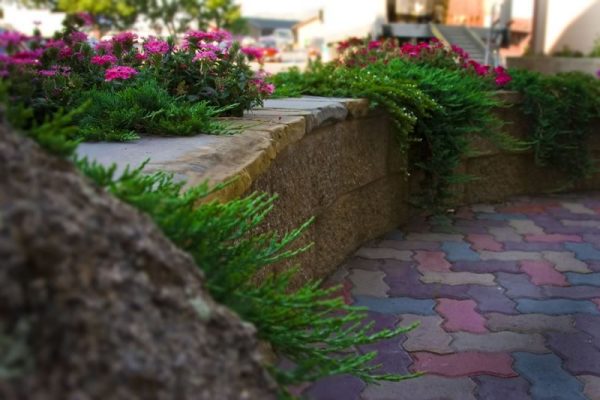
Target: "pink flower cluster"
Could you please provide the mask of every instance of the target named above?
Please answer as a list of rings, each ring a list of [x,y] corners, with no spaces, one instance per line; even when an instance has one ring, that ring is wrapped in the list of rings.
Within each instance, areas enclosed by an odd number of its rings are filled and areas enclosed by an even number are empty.
[[[169,52],[170,48],[169,44],[165,41],[160,40],[152,37],[150,37],[143,45],[144,50],[149,54],[159,54],[163,55]]]
[[[241,52],[245,54],[250,60],[260,60],[264,57],[264,53],[263,49],[249,46],[250,47],[243,47],[241,48]]]
[[[268,76],[268,74],[260,70],[250,82],[254,85],[260,94],[265,95],[272,95],[276,87],[272,84],[267,82],[266,79]]]
[[[108,54],[104,54],[106,55],[101,55],[93,56],[91,59],[91,63],[99,66],[110,65],[114,64],[119,60],[114,55]]]
[[[85,26],[90,26],[94,24],[94,19],[92,15],[86,12],[80,12],[76,14],[76,18],[77,17],[82,21]]]
[[[116,35],[112,38],[113,43],[118,43],[124,46],[130,46],[137,42],[138,37],[137,34],[135,34],[131,32],[123,32]]]
[[[406,57],[416,61],[453,69],[464,69],[468,71],[473,71],[476,75],[492,79],[499,88],[511,82],[511,77],[503,67],[492,68],[471,59],[468,53],[458,46],[454,45],[448,48],[436,38],[428,42],[423,42],[415,44],[407,43],[399,46],[393,41],[365,41],[357,38],[353,38],[338,44],[338,51],[341,55],[339,62],[348,67],[364,67],[371,63],[380,62],[387,63],[396,57]]]
[[[0,34],[0,47],[6,48],[18,46],[29,40],[29,37],[25,35],[18,32],[12,31],[5,31]]]
[[[109,68],[105,71],[105,81],[107,82],[115,80],[125,80],[129,79],[139,73],[135,68],[124,66],[116,66]]]

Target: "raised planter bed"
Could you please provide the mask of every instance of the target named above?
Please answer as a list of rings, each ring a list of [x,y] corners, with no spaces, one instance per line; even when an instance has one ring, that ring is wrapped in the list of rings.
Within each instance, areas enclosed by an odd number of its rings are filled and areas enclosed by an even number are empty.
[[[418,211],[410,207],[408,200],[419,184],[419,175],[407,176],[405,171],[406,161],[399,153],[393,141],[391,127],[385,114],[369,108],[365,100],[304,97],[303,98],[266,101],[265,107],[248,113],[241,119],[231,119],[231,123],[243,128],[240,134],[229,136],[206,136],[167,138],[150,137],[129,143],[84,143],[79,148],[79,153],[106,164],[115,163],[122,169],[126,164],[137,165],[149,157],[148,171],[165,170],[193,185],[208,181],[213,184],[237,178],[227,189],[217,194],[222,199],[230,199],[254,191],[262,191],[279,195],[277,206],[267,219],[265,227],[283,232],[298,226],[312,216],[317,218],[302,240],[316,243],[312,250],[298,258],[301,265],[300,279],[325,277],[362,244],[400,225]],[[480,179],[455,188],[457,201],[462,204],[501,201],[510,196],[545,192],[559,188],[563,178],[555,172],[535,166],[532,152],[509,153],[481,140],[473,140],[476,153],[465,159],[461,167],[463,171]],[[515,106],[498,110],[506,124],[507,132],[524,139],[531,126]],[[581,184],[577,189],[600,189],[600,174]],[[520,99],[513,93],[501,93],[507,102],[517,103]]]

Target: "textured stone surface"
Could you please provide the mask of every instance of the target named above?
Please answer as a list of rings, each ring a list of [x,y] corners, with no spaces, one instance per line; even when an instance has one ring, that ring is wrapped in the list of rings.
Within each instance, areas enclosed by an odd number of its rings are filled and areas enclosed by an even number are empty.
[[[450,271],[451,264],[446,260],[446,253],[441,251],[416,251],[414,258],[418,264],[418,268],[422,273],[425,271],[448,272]]]
[[[414,400],[418,399],[427,400],[441,399],[448,400],[477,400],[473,393],[476,384],[469,378],[448,378],[432,375],[428,375],[415,379],[406,380],[398,382],[382,382],[376,385],[370,385],[363,391],[362,400]]]
[[[27,357],[31,364],[10,379],[0,378],[0,398],[9,399],[275,399],[275,388],[263,367],[254,328],[244,323],[235,315],[212,301],[203,288],[203,279],[192,259],[169,242],[148,217],[121,203],[80,176],[68,162],[47,156],[29,141],[0,129],[0,260],[0,337],[24,345],[18,357]],[[17,334],[26,336],[25,341],[18,340]]]
[[[420,279],[423,283],[435,283],[449,285],[466,285],[470,284],[488,286],[495,286],[494,275],[490,274],[482,274],[467,272],[432,272],[426,271]]]
[[[517,233],[521,235],[543,235],[544,233],[543,229],[537,225],[536,225],[534,221],[528,220],[511,220],[509,222],[510,226],[514,228]]]
[[[487,332],[485,325],[485,319],[475,310],[476,304],[473,300],[468,300],[439,299],[436,311],[445,319],[444,327],[447,331],[452,332],[463,331],[477,333],[483,333]]]
[[[512,368],[513,361],[511,356],[507,353],[475,352],[463,352],[441,355],[424,352],[417,352],[411,354],[414,359],[413,369],[416,371],[422,371],[431,374],[439,375],[447,377],[460,377],[480,375],[489,375],[501,377],[514,377],[518,375]]]
[[[589,233],[597,228],[586,222],[600,220],[600,199],[598,195],[564,196],[570,204],[579,203],[598,214],[576,213],[561,206],[563,197],[521,198],[505,205],[461,208],[443,225],[421,218],[391,234],[396,240],[385,239],[368,244],[368,248],[379,247],[414,252],[413,260],[373,259],[354,264],[354,269],[375,272],[378,277],[373,290],[381,284],[379,272],[383,272],[382,280],[389,286],[390,301],[359,298],[358,302],[387,313],[387,318],[377,317],[382,327],[421,321],[421,327],[381,346],[382,354],[376,359],[385,365],[380,371],[429,371],[424,377],[398,383],[384,383],[380,386],[368,385],[360,399],[384,399],[439,400],[443,399],[514,400],[557,400],[600,399],[600,268],[600,261],[595,259],[600,248],[600,234]],[[577,221],[573,226],[565,226],[564,221]]]
[[[449,333],[442,328],[443,319],[437,315],[433,316],[413,315],[406,314],[402,316],[402,325],[409,325],[415,322],[419,322],[419,327],[405,334],[407,338],[403,345],[404,349],[410,352],[423,351],[442,354],[447,353],[452,353],[453,351],[449,346],[452,339]]]
[[[560,358],[552,354],[538,355],[523,352],[514,354],[515,360],[515,369],[526,379],[531,383],[530,393],[534,399],[580,400],[586,400],[582,392],[583,384],[574,377],[562,369]]]
[[[550,315],[557,315],[570,314],[585,313],[594,315],[598,315],[600,314],[594,303],[590,301],[579,300],[561,299],[533,300],[535,299],[517,299],[516,302],[518,303],[517,308],[521,313],[538,313]]]
[[[487,322],[486,325],[490,331],[510,331],[528,333],[543,333],[556,331],[559,332],[575,332],[574,319],[571,315],[565,315],[551,316],[543,314],[509,315],[498,313],[490,313],[486,315]]]
[[[435,306],[435,302],[432,300],[425,300],[406,298],[380,298],[365,296],[355,296],[355,301],[354,305],[359,306],[363,306],[375,312],[391,314],[407,314],[430,315],[434,315],[433,307]]]
[[[542,253],[544,259],[554,264],[555,268],[559,271],[564,272],[572,272],[587,273],[591,272],[588,266],[582,261],[576,258],[574,254],[570,252],[556,252],[546,251]]]
[[[503,399],[510,400],[531,400],[529,393],[529,383],[521,377],[515,378],[501,378],[490,376],[480,376],[472,378],[478,384],[477,393],[478,400],[499,400]]]
[[[412,258],[413,252],[409,251],[403,251],[394,249],[380,248],[361,248],[355,255],[359,257],[370,259],[393,259],[403,261],[410,261]]]
[[[551,349],[558,354],[565,360],[564,365],[565,369],[576,375],[590,374],[600,376],[600,349],[594,345],[588,334],[584,333],[569,334],[559,333],[553,333],[549,335],[548,344]]]
[[[525,351],[533,353],[545,353],[549,352],[544,343],[544,337],[538,334],[526,334],[514,332],[499,332],[483,334],[476,334],[465,332],[455,332],[450,334],[453,339],[451,347],[459,352],[466,351],[501,352],[506,352]]]
[[[591,400],[600,400],[600,377],[591,375],[581,375],[577,377],[584,385],[584,394]]]
[[[466,239],[472,244],[472,248],[475,250],[503,251],[503,247],[501,243],[495,240],[493,236],[488,234],[469,234]]]
[[[568,286],[569,284],[564,275],[560,273],[554,268],[552,264],[546,261],[522,261],[520,264],[521,270],[529,275],[532,282],[536,285]]]
[[[304,396],[308,399],[313,400],[337,400],[342,398],[350,400],[360,400],[360,393],[365,388],[365,384],[359,379],[349,375],[339,375],[341,376],[336,376],[325,378],[315,383],[304,392]]]
[[[383,280],[385,274],[381,271],[364,270],[358,269],[353,269],[349,277],[349,279],[353,284],[352,293],[354,295],[364,295],[378,297],[386,297],[386,294],[389,288]]]

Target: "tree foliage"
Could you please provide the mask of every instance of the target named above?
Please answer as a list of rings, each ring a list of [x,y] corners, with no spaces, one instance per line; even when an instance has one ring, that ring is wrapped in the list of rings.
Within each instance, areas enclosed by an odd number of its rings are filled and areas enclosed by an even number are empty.
[[[125,28],[134,24],[138,17],[145,17],[157,25],[164,25],[170,34],[181,32],[194,25],[201,29],[216,28],[229,30],[235,33],[243,33],[246,29],[246,23],[241,14],[241,7],[232,0],[19,0],[24,4],[30,6],[44,6],[52,9],[69,13],[87,12],[94,16],[100,25],[106,25],[116,28]]]

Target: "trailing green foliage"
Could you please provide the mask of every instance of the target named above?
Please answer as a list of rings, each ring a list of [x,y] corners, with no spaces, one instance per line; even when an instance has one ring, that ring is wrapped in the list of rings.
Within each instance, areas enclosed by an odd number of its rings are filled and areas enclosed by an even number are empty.
[[[225,127],[214,119],[219,114],[227,110],[227,107],[221,108],[210,106],[208,102],[202,101],[192,103],[173,97],[152,78],[138,80],[134,85],[109,90],[105,88],[99,89],[95,88],[81,93],[80,98],[89,102],[89,106],[83,114],[76,120],[80,128],[79,135],[82,140],[126,141],[137,138],[139,133],[154,135],[173,135],[186,136],[202,133],[225,133]]]
[[[174,243],[191,254],[204,273],[206,286],[215,300],[233,309],[245,320],[254,323],[260,338],[270,343],[277,353],[294,364],[292,368],[270,367],[281,388],[282,396],[288,397],[285,386],[294,384],[313,381],[326,376],[341,374],[352,374],[367,382],[408,379],[419,374],[403,376],[377,373],[379,366],[373,363],[376,353],[357,354],[354,346],[365,345],[391,338],[414,328],[417,324],[373,332],[373,322],[365,323],[367,309],[346,305],[339,295],[339,287],[323,288],[320,282],[310,282],[293,291],[290,284],[295,272],[294,268],[270,272],[264,268],[291,259],[311,246],[293,246],[296,241],[313,220],[308,221],[299,228],[280,236],[273,232],[259,233],[264,218],[272,210],[275,198],[256,193],[244,198],[223,203],[207,200],[208,196],[226,185],[220,185],[211,189],[205,184],[184,191],[182,182],[176,183],[171,175],[163,172],[143,174],[143,166],[118,172],[115,166],[108,168],[86,159],[78,159],[73,155],[72,132],[67,123],[70,115],[59,117],[60,122],[49,121],[44,130],[55,127],[54,142],[40,141],[41,146],[58,155],[71,157],[82,173],[113,195],[149,215]],[[257,282],[255,278],[259,271],[264,277]],[[30,135],[36,140],[43,136]]]
[[[274,374],[281,386],[315,380],[325,376],[349,373],[369,382],[380,380],[400,380],[408,377],[389,374],[378,375],[375,371],[378,366],[370,363],[377,354],[373,352],[363,355],[346,352],[354,346],[366,344],[393,337],[415,327],[411,326],[370,333],[373,324],[363,324],[366,309],[345,305],[341,298],[333,296],[340,288],[322,288],[319,282],[311,282],[294,291],[290,290],[290,281],[295,273],[294,269],[271,274],[256,284],[253,278],[268,265],[291,259],[311,246],[293,248],[292,245],[312,221],[280,237],[274,233],[255,234],[273,204],[274,198],[263,194],[253,194],[245,198],[222,203],[216,201],[199,203],[220,186],[210,190],[205,184],[182,192],[182,183],[175,183],[170,175],[160,172],[150,175],[142,174],[142,168],[128,169],[117,177],[114,166],[108,169],[84,159],[76,161],[82,172],[117,197],[150,215],[167,236],[177,245],[191,254],[205,273],[207,286],[214,299],[233,309],[243,318],[256,326],[260,337],[270,343],[277,352],[295,364],[293,370],[281,370],[273,367]]]
[[[572,183],[588,176],[595,170],[594,161],[588,147],[588,142],[591,132],[593,120],[600,118],[600,81],[591,76],[581,73],[566,73],[555,75],[546,75],[524,70],[512,70],[513,80],[509,87],[524,94],[523,109],[525,113],[533,118],[534,124],[531,135],[536,161],[539,165],[554,167],[566,174]]]
[[[410,145],[416,155],[411,164],[423,172],[425,179],[416,203],[434,212],[442,212],[452,197],[452,185],[469,178],[455,173],[461,158],[468,153],[469,135],[478,135],[486,137],[505,147],[517,147],[518,143],[500,132],[501,122],[494,116],[493,109],[502,105],[490,88],[489,82],[461,69],[443,68],[396,57],[385,62],[375,62],[356,68],[343,68],[335,64],[314,64],[304,73],[295,70],[273,76],[277,96],[296,96],[304,94],[327,96],[362,97],[368,98],[374,106],[381,106],[388,112],[394,122],[397,141],[405,155]]]
[[[408,147],[410,142],[410,136],[418,120],[429,115],[432,110],[438,107],[435,101],[420,90],[416,84],[406,79],[390,76],[367,68],[362,69],[339,68],[334,64],[313,63],[307,71],[303,73],[296,69],[276,75],[272,78],[276,87],[276,96],[281,97],[290,97],[304,95],[310,95],[344,97],[364,97],[370,99],[372,108],[382,105],[391,116],[395,127],[397,142],[405,151]]]

